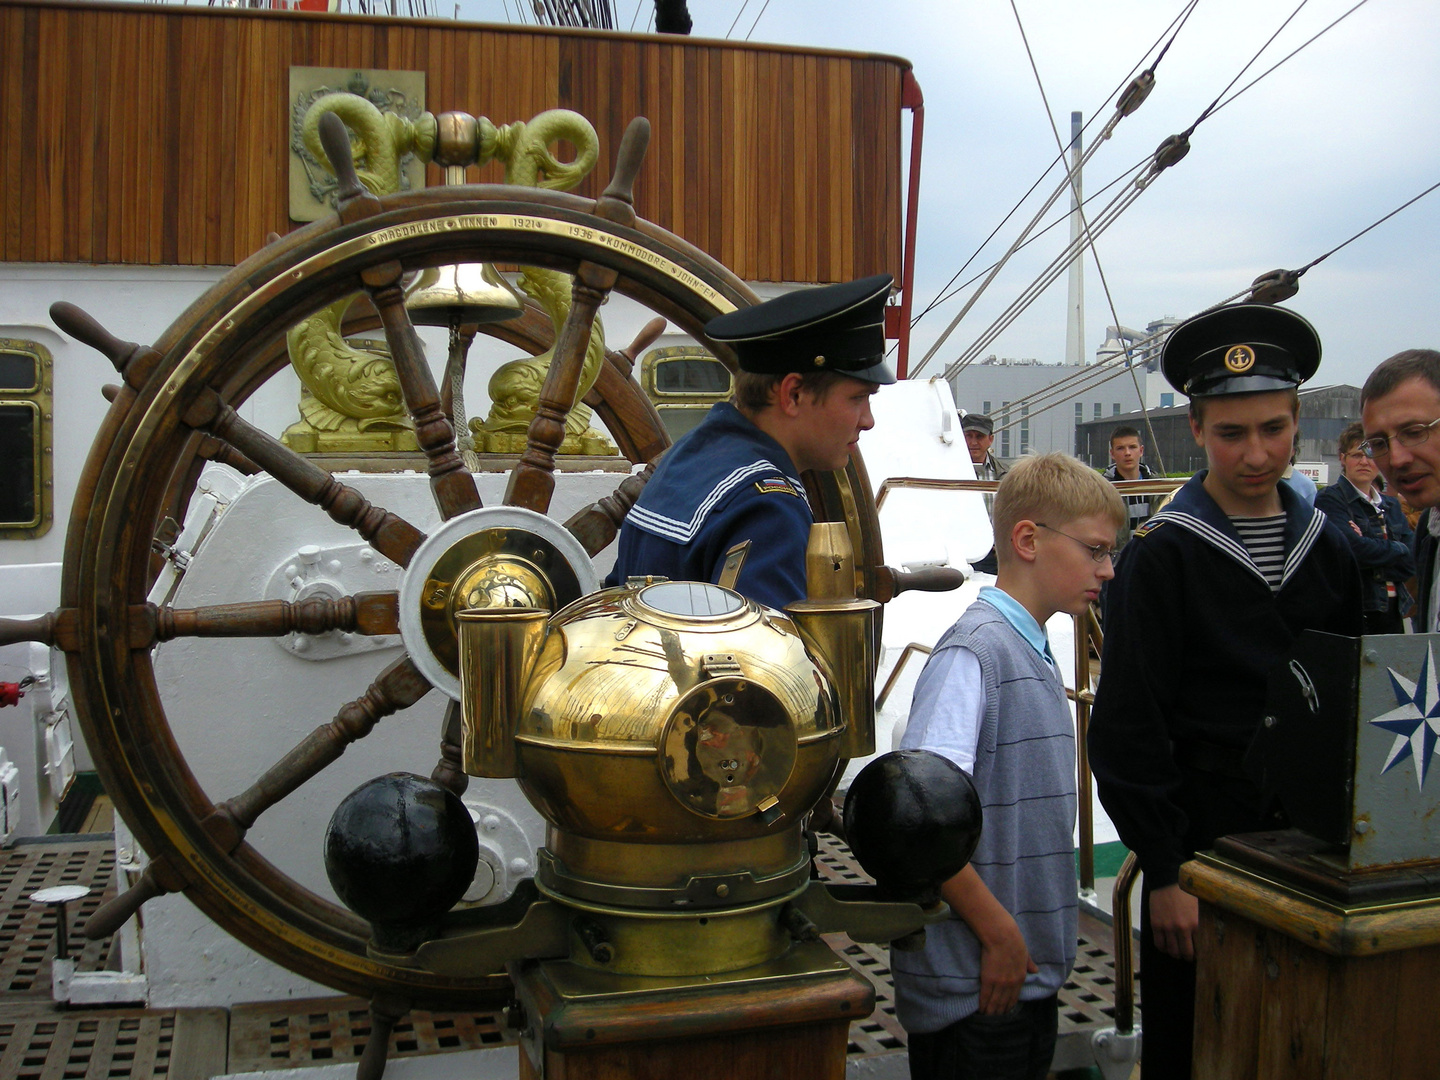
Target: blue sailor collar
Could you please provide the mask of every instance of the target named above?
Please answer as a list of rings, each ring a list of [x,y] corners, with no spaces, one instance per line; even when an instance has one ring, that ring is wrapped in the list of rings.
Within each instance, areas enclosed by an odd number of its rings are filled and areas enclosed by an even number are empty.
[[[707,517],[726,496],[744,485],[774,481],[770,490],[785,492],[784,483],[793,487],[792,495],[805,500],[805,490],[791,459],[782,446],[726,401],[714,405],[704,420],[669,451],[661,465],[663,484],[659,473],[652,479],[627,517],[630,523],[648,533],[678,543],[690,543],[703,526]]]
[[[1264,584],[1265,576],[1252,559],[1229,519],[1202,485],[1209,470],[1200,470],[1179,490],[1171,503],[1137,530],[1137,535],[1144,535],[1167,521],[1185,528],[1250,571]],[[1286,484],[1281,481],[1277,488],[1285,518],[1284,536],[1285,558],[1280,587],[1284,586],[1301,565],[1326,525],[1325,513],[1309,505]]]

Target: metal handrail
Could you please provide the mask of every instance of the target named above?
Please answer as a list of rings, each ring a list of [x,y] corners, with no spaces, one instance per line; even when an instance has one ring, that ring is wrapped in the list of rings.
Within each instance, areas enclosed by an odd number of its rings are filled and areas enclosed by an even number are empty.
[[[1100,631],[1093,605],[1088,605],[1085,614],[1074,616],[1074,657],[1075,689],[1069,694],[1075,702],[1076,725],[1077,791],[1079,838],[1078,856],[1079,884],[1083,891],[1093,893],[1095,889],[1092,784],[1088,760],[1087,738],[1090,709],[1094,699],[1091,685],[1090,647],[1093,640],[1099,649]]]
[[[882,709],[898,678],[910,656],[916,653],[931,654],[932,648],[916,642],[911,642],[905,647],[877,697],[875,707],[877,713]]]
[[[901,476],[888,478],[882,482],[876,493],[876,508],[878,512],[892,489],[917,489],[951,491],[970,491],[993,495],[1001,482],[997,480],[972,480]],[[1121,495],[1162,495],[1172,493],[1187,482],[1187,478],[1152,478],[1129,481],[1111,481],[1113,485]]]
[[[1130,851],[1119,869],[1112,892],[1112,929],[1113,933],[1115,985],[1115,1015],[1116,1031],[1123,1035],[1131,1033],[1134,1027],[1134,991],[1132,923],[1130,912],[1130,897],[1139,874],[1138,858]]]

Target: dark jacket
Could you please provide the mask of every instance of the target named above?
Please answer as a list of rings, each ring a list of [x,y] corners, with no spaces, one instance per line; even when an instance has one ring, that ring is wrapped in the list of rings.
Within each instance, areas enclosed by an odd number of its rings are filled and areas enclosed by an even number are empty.
[[[1121,497],[1126,505],[1127,519],[1127,527],[1125,539],[1151,516],[1151,497],[1146,495],[1129,495]],[[1112,463],[1102,474],[1103,478],[1112,482],[1118,482],[1123,480],[1118,471],[1118,464]],[[1153,479],[1155,473],[1142,461],[1138,465],[1138,479]]]
[[[1417,521],[1414,541],[1417,576],[1416,614],[1413,621],[1416,633],[1429,633],[1433,616],[1430,611],[1431,596],[1434,580],[1437,538],[1429,532],[1428,521],[1435,510],[1427,509]]]
[[[813,518],[799,475],[785,450],[729,403],[715,404],[700,425],[681,438],[666,454],[621,527],[616,564],[605,583],[622,586],[628,577],[654,575],[676,580],[716,582],[729,549],[743,540],[752,541],[736,585],[737,592],[776,609],[806,596],[805,553]]]
[[[1349,546],[1324,517],[1283,484],[1278,489],[1285,514],[1285,568],[1280,589],[1273,593],[1230,522],[1203,487],[1204,470],[1179,490],[1173,502],[1141,527],[1125,547],[1111,584],[1100,678],[1087,741],[1098,793],[1124,844],[1136,853],[1151,890],[1177,882],[1180,864],[1224,834],[1258,830],[1266,825],[1260,791],[1239,772],[1239,763],[1262,719],[1267,673],[1305,628],[1354,637],[1361,632],[1360,580]]]
[[[1382,612],[1388,608],[1387,581],[1396,583],[1400,612],[1408,611],[1410,598],[1403,584],[1415,575],[1414,535],[1396,498],[1382,494],[1379,509],[1343,475],[1337,482],[1326,487],[1317,497],[1315,504],[1340,530],[1349,544],[1361,571],[1363,591],[1363,611]]]

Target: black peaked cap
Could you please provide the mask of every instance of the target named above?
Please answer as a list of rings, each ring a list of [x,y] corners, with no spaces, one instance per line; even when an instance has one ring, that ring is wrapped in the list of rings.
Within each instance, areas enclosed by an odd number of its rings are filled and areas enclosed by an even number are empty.
[[[1307,319],[1288,309],[1268,304],[1245,303],[1230,305],[1197,315],[1177,325],[1165,341],[1161,357],[1164,377],[1177,390],[1191,398],[1197,398],[1295,388],[1313,376],[1321,359],[1321,344],[1317,332]]]
[[[713,340],[733,345],[740,368],[750,373],[784,375],[792,372],[833,371],[864,381],[883,384],[895,383],[895,376],[885,362],[884,310],[894,277],[884,274],[844,283],[786,293],[766,302],[716,317],[705,326],[705,333]]]

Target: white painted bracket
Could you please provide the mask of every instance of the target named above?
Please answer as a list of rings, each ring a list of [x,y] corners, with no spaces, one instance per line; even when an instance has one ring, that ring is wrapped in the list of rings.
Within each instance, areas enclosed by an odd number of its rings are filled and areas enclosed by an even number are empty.
[[[1141,1026],[1137,1024],[1130,1033],[1121,1034],[1112,1026],[1095,1031],[1092,1035],[1092,1047],[1096,1064],[1105,1080],[1128,1080],[1140,1055],[1142,1043]]]

